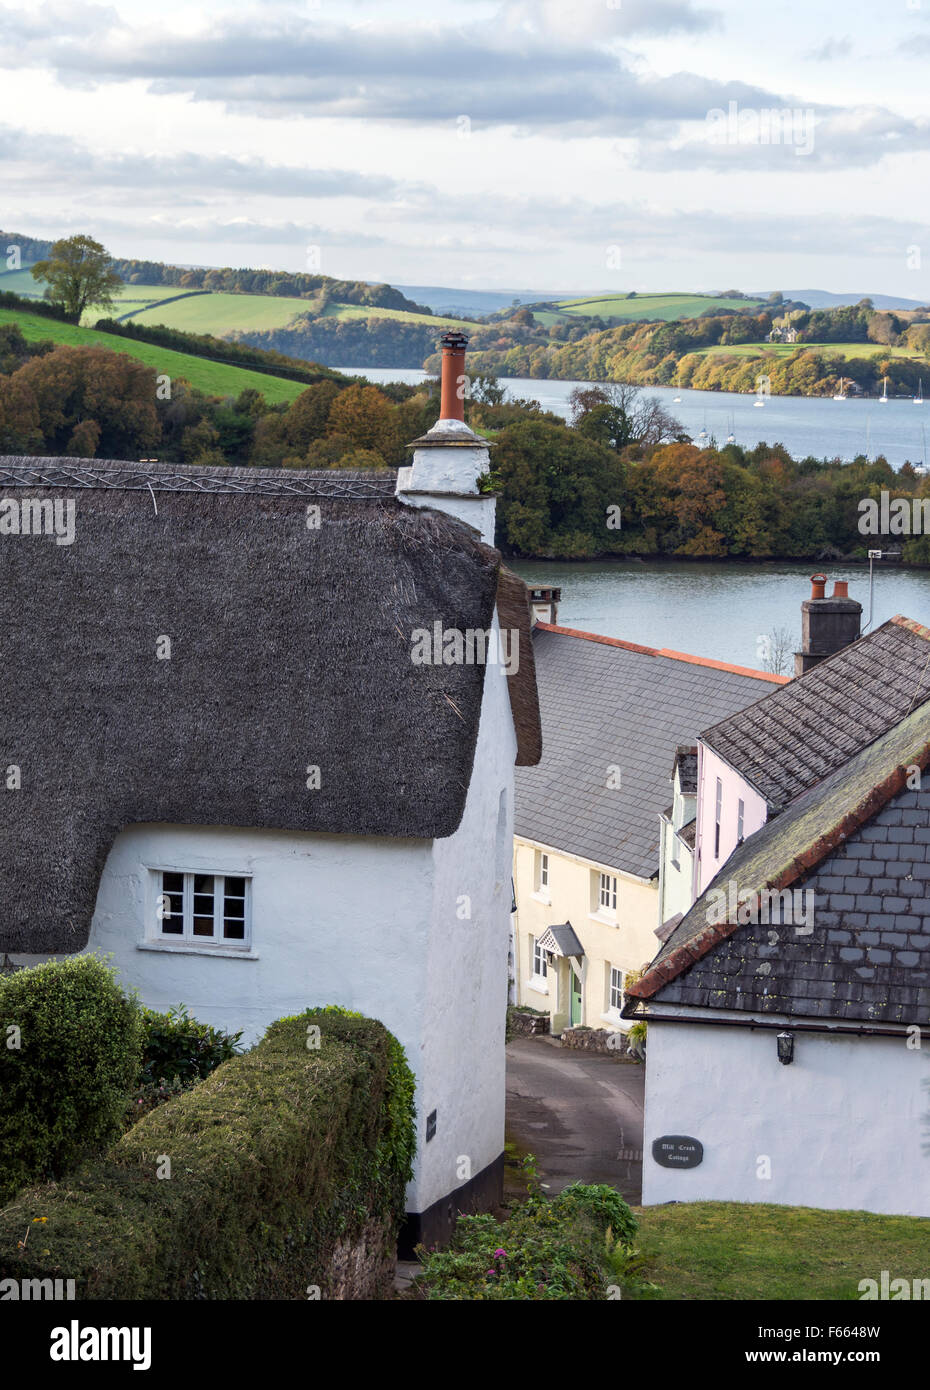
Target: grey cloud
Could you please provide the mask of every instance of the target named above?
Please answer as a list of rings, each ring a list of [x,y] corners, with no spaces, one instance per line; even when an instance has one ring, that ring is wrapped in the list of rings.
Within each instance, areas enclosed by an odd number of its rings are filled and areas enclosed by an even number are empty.
[[[99,155],[65,138],[35,134],[0,125],[0,164],[7,179],[14,164],[40,168],[43,177],[64,185],[85,184],[91,180],[96,188],[137,189],[140,193],[207,189],[232,195],[331,198],[342,197],[386,200],[397,197],[429,196],[425,186],[404,183],[386,175],[272,164],[256,159],[185,152],[175,156],[132,153]]]
[[[722,20],[718,11],[697,7],[688,0],[619,0],[613,6],[605,0],[575,0],[571,5],[562,0],[507,0],[502,9],[502,20],[512,26],[522,24],[536,27],[549,33],[570,35],[574,38],[621,39],[630,36],[668,35],[683,32],[703,32],[719,26]]]
[[[726,139],[727,125],[721,117],[718,121],[717,138],[713,140],[709,110],[703,126],[692,139],[667,141],[648,139],[641,141],[634,156],[637,167],[654,171],[693,170],[748,172],[754,171],[807,173],[872,167],[887,156],[930,150],[930,120],[902,117],[884,108],[864,107],[845,111],[814,106],[741,103],[729,128],[738,138]]]
[[[322,27],[295,15],[285,18],[222,20],[196,35],[120,33],[114,41],[49,37],[27,46],[26,60],[50,64],[65,82],[144,80],[158,93],[184,93],[265,115],[294,114],[437,123],[466,114],[478,124],[507,124],[574,134],[588,132],[633,133],[642,121],[695,119],[710,106],[734,98],[749,101],[775,100],[767,92],[736,82],[715,82],[687,72],[672,79],[642,78],[604,47],[498,25],[431,30]],[[663,12],[703,24],[690,6],[669,1]],[[646,10],[639,0],[625,0],[619,16],[631,9],[633,23],[646,23]],[[0,12],[0,36],[9,11]]]
[[[849,56],[853,48],[852,40],[847,36],[828,40],[806,54],[807,58],[812,61],[829,62]]]

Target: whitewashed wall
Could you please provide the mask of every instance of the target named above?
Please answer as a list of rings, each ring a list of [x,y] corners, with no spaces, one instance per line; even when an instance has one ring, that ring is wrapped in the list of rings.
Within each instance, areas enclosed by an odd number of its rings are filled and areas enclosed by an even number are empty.
[[[795,1033],[795,1061],[786,1067],[777,1060],[775,1031],[656,1022],[649,1024],[642,1201],[647,1205],[673,1201],[719,1200],[800,1205],[830,1209],[861,1209],[879,1213],[930,1216],[930,1112],[930,1050],[908,1051],[903,1040]],[[703,1163],[691,1170],[663,1169],[651,1156],[653,1139],[670,1134],[688,1135],[704,1144]],[[772,1178],[758,1177],[768,1157]]]
[[[338,1004],[379,1020],[400,1039],[417,1079],[418,1155],[415,1176],[407,1195],[407,1211],[422,1212],[468,1179],[457,1159],[466,1159],[473,1177],[502,1154],[504,1143],[504,1043],[510,920],[513,775],[517,743],[503,668],[492,665],[486,674],[474,769],[461,825],[453,837],[436,841],[295,833],[231,828],[146,825],[129,827],[117,837],[104,867],[87,950],[110,954],[125,987],[136,987],[144,1004],[162,1011],[183,1001],[197,1019],[233,1031],[244,1030],[244,1044],[256,1041],[270,1022],[313,1005]],[[150,871],[154,866],[252,877],[252,957],[142,949],[155,911]],[[426,1115],[436,1109],[437,1136],[425,1144]],[[457,916],[461,896],[470,896],[470,919]],[[19,965],[48,957],[16,956]]]
[[[504,1152],[505,1048],[513,829],[513,770],[517,749],[506,679],[499,666],[488,669],[472,780],[462,821],[455,837],[433,841],[434,880],[432,928],[428,941],[425,1028],[428,1047],[423,1057],[420,1131],[430,1110],[437,1109],[437,1134],[422,1151],[419,1211],[479,1173]],[[459,916],[467,905],[471,917]]]

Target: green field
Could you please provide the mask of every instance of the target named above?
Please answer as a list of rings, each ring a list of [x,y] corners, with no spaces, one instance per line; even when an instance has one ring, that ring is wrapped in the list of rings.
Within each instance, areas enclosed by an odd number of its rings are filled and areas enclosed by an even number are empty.
[[[646,1297],[673,1300],[859,1300],[859,1281],[869,1278],[878,1280],[882,1270],[893,1271],[892,1278],[923,1279],[930,1277],[930,1219],[877,1215],[859,1211],[836,1211],[762,1204],[700,1202],[634,1209],[639,1226],[635,1243],[646,1259],[640,1276],[661,1288],[659,1293],[624,1291],[624,1298]]]
[[[336,317],[341,319],[362,318],[389,318],[405,322],[425,324],[440,327],[450,327],[467,329],[468,325],[464,321],[453,318],[414,313],[407,311],[351,304],[333,303],[327,309],[324,317]]]
[[[143,306],[186,292],[182,287],[164,285],[154,286],[123,284],[115,296],[117,306],[114,311],[115,315],[125,312],[133,305]],[[24,298],[43,299],[44,284],[33,279],[29,268],[0,274],[0,292],[10,292]],[[89,316],[93,322],[103,315],[97,308]]]
[[[713,346],[693,350],[695,355],[758,356],[766,355],[779,359],[789,357],[801,350],[813,350],[824,353],[831,353],[846,359],[858,357],[864,358],[877,357],[918,359],[920,355],[901,347],[893,347],[872,343],[756,343],[752,344]]]
[[[221,336],[236,330],[259,331],[284,327],[298,314],[307,310],[309,301],[295,297],[281,297],[215,292],[178,300],[162,307],[157,304],[134,313],[128,321],[150,326],[159,325],[186,332]]]
[[[296,315],[307,312],[311,304],[307,299],[217,292],[179,300],[163,307],[155,304],[132,314],[130,321],[151,325],[162,325],[182,331],[220,336],[237,330],[245,332],[285,328]],[[324,316],[343,319],[362,318],[386,318],[438,327],[459,326],[459,320],[417,314],[405,311],[337,303],[328,306]],[[140,287],[126,287],[135,291]]]
[[[200,358],[179,352],[43,317],[0,308],[0,325],[17,323],[26,339],[33,341],[51,340],[73,346],[99,346],[129,355],[173,379],[185,379],[194,387],[209,395],[221,397],[235,396],[245,389],[256,389],[271,403],[290,402],[307,389],[306,384]]]
[[[714,309],[723,312],[753,307],[761,309],[762,301],[705,296],[684,292],[650,295],[637,295],[631,299],[624,295],[603,296],[582,299],[559,301],[557,307],[563,314],[570,316],[598,316],[602,318],[622,318],[632,320],[672,320],[696,317],[707,310]],[[541,313],[539,321],[545,321]]]

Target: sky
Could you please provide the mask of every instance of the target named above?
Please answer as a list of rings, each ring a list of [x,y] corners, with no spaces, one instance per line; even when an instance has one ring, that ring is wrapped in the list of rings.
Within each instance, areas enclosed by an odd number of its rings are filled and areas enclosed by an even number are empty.
[[[87,231],[115,253],[186,264],[277,267],[380,282],[546,292],[819,289],[930,297],[930,126],[926,98],[930,42],[930,0],[779,0],[774,6],[735,0],[310,0],[296,4],[223,0],[16,3],[0,4],[0,228],[47,238]]]

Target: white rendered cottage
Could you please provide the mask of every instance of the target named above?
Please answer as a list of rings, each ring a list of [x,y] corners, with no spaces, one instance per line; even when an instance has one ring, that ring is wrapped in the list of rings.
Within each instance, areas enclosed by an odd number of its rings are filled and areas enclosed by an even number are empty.
[[[644,1204],[725,1199],[930,1217],[930,707],[926,701],[794,801],[738,847],[672,933],[642,979],[631,986],[625,1015],[648,1020],[643,1183]]]
[[[405,1244],[442,1238],[453,1210],[486,1205],[500,1197],[504,1141],[504,1039],[509,925],[514,763],[538,760],[540,740],[526,591],[492,549],[494,500],[477,490],[488,450],[464,425],[460,409],[419,443],[395,495],[395,476],[152,466],[97,460],[0,459],[0,495],[24,503],[74,502],[72,545],[33,531],[0,536],[5,639],[0,698],[0,866],[4,888],[0,946],[17,964],[80,950],[110,952],[125,984],[158,1010],[184,1001],[197,1018],[257,1038],[274,1018],[333,1002],[379,1019],[401,1040],[417,1079],[418,1149]],[[449,637],[424,660],[423,634]],[[481,661],[482,647],[509,663]]]

